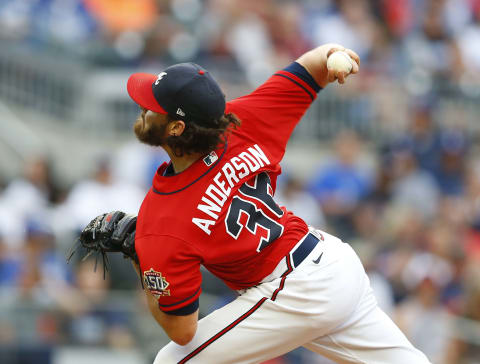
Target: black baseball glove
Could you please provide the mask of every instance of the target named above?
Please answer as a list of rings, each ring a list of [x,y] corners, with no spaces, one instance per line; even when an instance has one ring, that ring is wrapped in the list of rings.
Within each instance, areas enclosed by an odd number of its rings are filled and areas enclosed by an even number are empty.
[[[124,213],[120,211],[114,211],[112,212],[103,214],[96,217],[83,229],[77,241],[88,252],[83,259],[85,259],[94,253],[102,256],[104,268],[104,274],[108,267],[108,257],[106,253],[117,252],[123,253],[124,257],[132,259],[138,264],[138,258],[135,249],[135,236],[137,216]],[[70,261],[78,246],[76,243],[66,261]]]

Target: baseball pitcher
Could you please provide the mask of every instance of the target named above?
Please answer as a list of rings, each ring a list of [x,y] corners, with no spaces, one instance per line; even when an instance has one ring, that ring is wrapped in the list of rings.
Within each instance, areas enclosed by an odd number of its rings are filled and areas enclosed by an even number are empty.
[[[332,82],[345,83],[348,75],[358,73],[360,61],[356,53],[337,44],[326,44],[310,51],[282,70],[278,71],[252,93],[227,102],[221,89],[208,71],[193,63],[176,64],[155,75],[142,73],[132,74],[127,83],[128,94],[143,109],[134,126],[135,135],[143,143],[164,148],[171,160],[159,167],[137,217],[117,211],[96,217],[82,232],[80,242],[88,249],[103,253],[119,251],[132,258],[133,265],[141,278],[151,314],[172,340],[158,352],[154,364],[185,363],[259,363],[301,346],[340,363],[397,364],[419,364],[430,363],[424,354],[414,348],[392,321],[379,309],[361,262],[349,245],[324,231],[320,231],[275,202],[276,179],[281,172],[279,165],[293,129],[322,89]],[[239,294],[234,301],[198,321],[199,297],[201,293],[201,264]],[[346,72],[327,67],[327,57],[335,51],[344,51],[352,60]]]

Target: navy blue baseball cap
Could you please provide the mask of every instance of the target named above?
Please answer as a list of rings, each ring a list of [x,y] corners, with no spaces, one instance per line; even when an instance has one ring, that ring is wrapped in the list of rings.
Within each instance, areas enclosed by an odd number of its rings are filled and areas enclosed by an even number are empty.
[[[219,119],[225,113],[225,97],[219,86],[210,73],[195,63],[181,63],[168,67],[157,75],[145,73],[136,73],[130,76],[127,83],[127,90],[130,96],[137,104],[146,109],[186,121],[192,121],[206,127],[210,121]]]

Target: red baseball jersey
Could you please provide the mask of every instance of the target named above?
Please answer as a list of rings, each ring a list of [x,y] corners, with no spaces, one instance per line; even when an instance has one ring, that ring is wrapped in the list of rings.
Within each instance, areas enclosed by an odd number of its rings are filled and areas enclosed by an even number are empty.
[[[276,179],[282,170],[279,165],[292,131],[316,96],[319,87],[305,69],[296,62],[283,70],[278,72],[252,93],[228,102],[226,112],[236,114],[241,121],[241,126],[229,134],[226,143],[178,174],[164,175],[169,163],[162,164],[153,179],[153,185],[144,200],[138,216],[135,246],[139,258],[144,284],[158,300],[161,311],[176,314],[188,314],[196,310],[201,289],[200,264],[221,279],[231,288],[235,290],[253,286],[270,274],[278,263],[308,231],[307,223],[276,203],[273,198],[276,186]]]

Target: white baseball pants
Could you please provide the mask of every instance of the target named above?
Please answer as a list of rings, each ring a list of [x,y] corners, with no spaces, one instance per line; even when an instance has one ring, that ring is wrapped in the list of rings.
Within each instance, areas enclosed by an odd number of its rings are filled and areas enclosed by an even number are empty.
[[[259,363],[281,355],[301,346],[340,363],[393,364],[426,364],[430,363],[424,354],[415,348],[385,313],[378,307],[362,264],[352,248],[335,237],[318,230],[311,230],[312,234],[321,240],[297,267],[292,266],[292,253],[280,262],[276,269],[260,285],[238,292],[242,294],[232,302],[217,310],[200,320],[196,335],[188,345],[180,346],[172,342],[159,351],[153,364],[188,363],[217,364],[224,363]],[[302,239],[292,251],[300,247]]]

